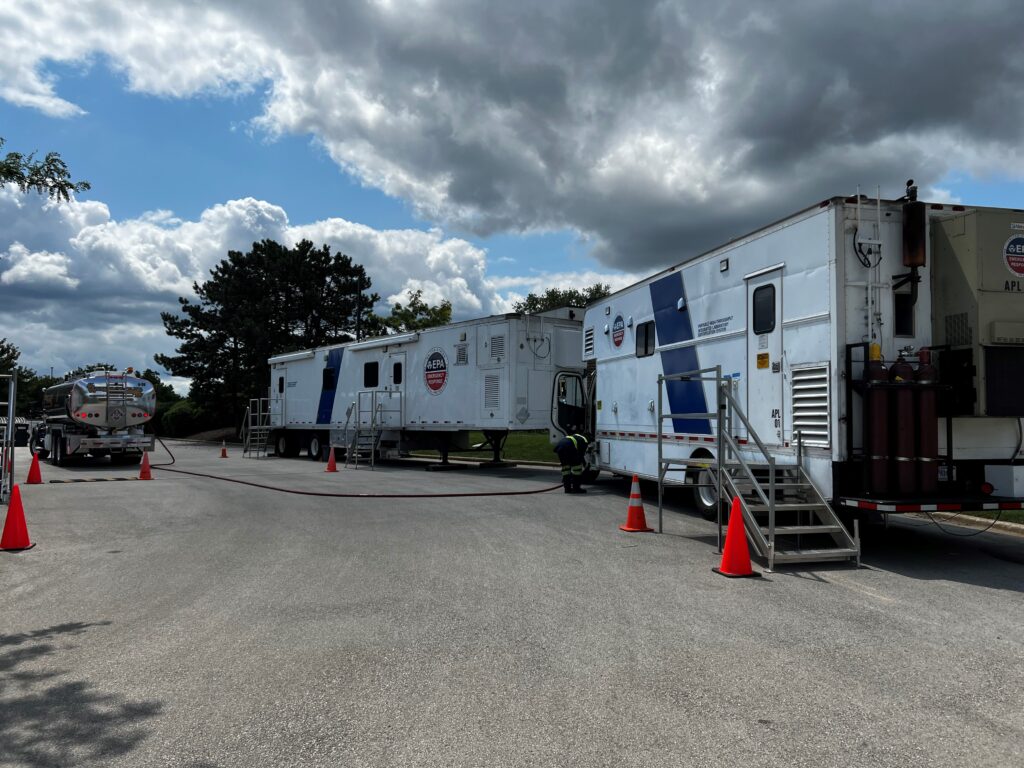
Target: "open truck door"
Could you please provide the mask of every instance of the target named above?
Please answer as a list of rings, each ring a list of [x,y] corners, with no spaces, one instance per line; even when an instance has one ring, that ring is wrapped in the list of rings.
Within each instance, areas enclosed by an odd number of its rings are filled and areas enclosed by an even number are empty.
[[[596,458],[596,442],[594,435],[592,411],[593,403],[593,380],[584,378],[581,374],[570,372],[559,372],[554,379],[552,402],[552,422],[554,429],[550,434],[552,445],[567,434],[584,433],[590,440],[585,461],[584,480],[592,483],[599,473]]]

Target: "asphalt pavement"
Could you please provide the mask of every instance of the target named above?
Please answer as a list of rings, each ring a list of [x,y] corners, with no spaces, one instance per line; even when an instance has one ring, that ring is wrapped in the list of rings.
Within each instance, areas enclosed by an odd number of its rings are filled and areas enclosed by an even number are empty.
[[[33,550],[0,556],[0,766],[740,766],[1024,766],[1024,538],[999,533],[954,539],[919,518],[865,531],[865,568],[835,565],[782,569],[761,579],[731,580],[716,576],[715,527],[677,505],[665,514],[665,534],[623,534],[629,484],[602,479],[585,495],[505,493],[557,486],[559,471],[535,467],[426,472],[417,461],[324,474],[324,465],[301,459],[218,459],[219,447],[176,444],[174,469],[317,493],[425,494],[424,498],[339,498],[289,494],[156,468],[153,481],[95,481],[135,475],[138,470],[99,464],[43,469],[44,485],[21,487]],[[503,495],[443,498],[443,492]],[[648,522],[657,513],[645,488]]]

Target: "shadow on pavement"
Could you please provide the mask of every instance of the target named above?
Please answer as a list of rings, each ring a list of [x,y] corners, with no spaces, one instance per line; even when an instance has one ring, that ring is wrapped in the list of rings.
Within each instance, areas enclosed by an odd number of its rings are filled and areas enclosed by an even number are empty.
[[[163,706],[155,701],[132,702],[117,694],[103,693],[88,681],[66,679],[69,671],[51,669],[44,671],[33,668],[35,661],[60,653],[62,649],[55,641],[80,634],[92,627],[111,624],[106,622],[67,623],[25,633],[0,635],[0,763],[31,766],[71,766],[85,764],[98,764],[133,751],[150,733],[140,725],[143,721],[158,714]]]

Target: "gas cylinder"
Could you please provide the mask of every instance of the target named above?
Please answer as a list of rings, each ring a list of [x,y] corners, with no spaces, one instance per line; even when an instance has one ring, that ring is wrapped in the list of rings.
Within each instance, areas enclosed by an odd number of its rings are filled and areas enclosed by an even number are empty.
[[[889,370],[889,382],[898,385],[893,388],[891,400],[893,430],[892,430],[890,455],[895,467],[895,490],[901,494],[911,494],[917,490],[917,469],[915,457],[916,430],[915,426],[916,418],[913,382],[915,373],[913,368],[901,354]]]
[[[917,385],[917,426],[918,430],[917,469],[920,492],[933,495],[938,489],[938,434],[937,389],[938,371],[931,363],[931,350],[926,348],[919,351],[919,365],[915,373],[915,381]]]
[[[872,343],[869,348],[869,359],[864,370],[864,380],[867,385],[864,401],[864,448],[869,467],[869,491],[874,494],[884,494],[888,492],[888,469],[889,465],[888,442],[889,415],[888,411],[889,393],[884,387],[873,387],[869,385],[888,382],[888,372],[881,358],[880,346]]]

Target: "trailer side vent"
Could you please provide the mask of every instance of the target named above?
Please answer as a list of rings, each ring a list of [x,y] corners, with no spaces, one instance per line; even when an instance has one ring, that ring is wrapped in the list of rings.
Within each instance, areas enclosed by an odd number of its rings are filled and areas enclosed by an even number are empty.
[[[491,337],[490,351],[490,355],[492,359],[502,358],[505,357],[505,336],[503,335]]]
[[[816,366],[792,369],[792,407],[794,440],[797,430],[801,433],[803,442],[805,446],[830,447],[830,412],[829,367],[825,364]]]
[[[484,408],[490,410],[495,410],[500,409],[501,404],[500,391],[500,377],[497,375],[485,375],[484,380]]]
[[[468,365],[468,344],[458,344],[456,347],[456,356],[455,365]]]
[[[592,327],[586,329],[584,333],[584,341],[583,358],[592,358],[594,355],[595,346],[594,335],[594,328]]]
[[[971,345],[973,333],[968,320],[968,313],[960,313],[945,316],[945,343],[951,346],[962,346]]]

